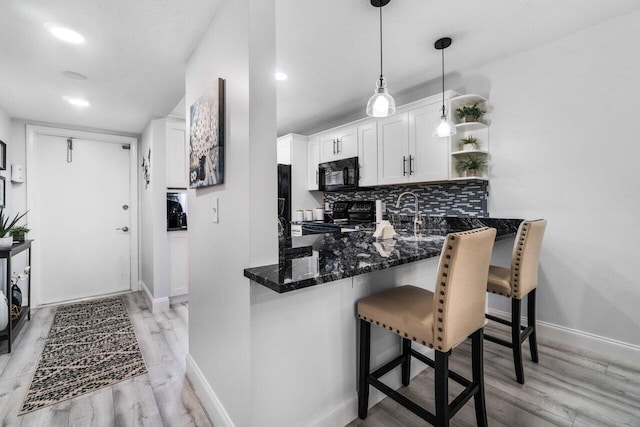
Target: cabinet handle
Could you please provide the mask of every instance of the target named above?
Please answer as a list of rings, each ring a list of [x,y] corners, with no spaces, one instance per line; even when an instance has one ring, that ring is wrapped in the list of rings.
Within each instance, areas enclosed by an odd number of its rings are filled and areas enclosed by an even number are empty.
[[[412,175],[414,174],[413,167],[413,157],[411,154],[409,157],[409,170],[410,168],[409,174]]]
[[[403,156],[403,176],[406,176],[406,158],[407,157]]]
[[[333,142],[333,154],[336,155],[336,141],[335,139],[331,142]]]
[[[340,151],[340,146],[341,138],[337,138],[339,139],[336,139],[336,148],[337,154],[340,154],[341,150]]]

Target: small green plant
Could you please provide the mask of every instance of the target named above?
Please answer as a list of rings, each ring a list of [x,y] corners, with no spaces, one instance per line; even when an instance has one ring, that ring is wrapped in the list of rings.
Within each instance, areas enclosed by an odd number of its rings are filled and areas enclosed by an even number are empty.
[[[487,163],[486,158],[474,155],[469,155],[466,160],[462,160],[458,162],[456,166],[456,170],[460,176],[463,176],[469,172],[473,171],[473,173],[481,174],[486,167]]]
[[[26,212],[22,214],[18,213],[11,220],[9,215],[5,215],[4,208],[0,208],[0,238],[6,237],[10,230],[15,226],[17,222],[25,216],[28,213]]]
[[[457,117],[461,120],[469,116],[473,116],[475,121],[479,120],[486,112],[479,107],[477,102],[470,106],[463,106],[456,109],[456,113]]]
[[[15,238],[17,237],[20,238],[24,238],[24,235],[30,231],[31,231],[28,227],[24,226],[14,226],[16,227],[12,227],[9,231],[9,235]]]
[[[473,145],[475,149],[479,149],[480,147],[480,143],[479,145],[478,139],[471,135],[464,138],[460,139],[459,144],[459,148],[463,150],[464,145],[469,144]]]

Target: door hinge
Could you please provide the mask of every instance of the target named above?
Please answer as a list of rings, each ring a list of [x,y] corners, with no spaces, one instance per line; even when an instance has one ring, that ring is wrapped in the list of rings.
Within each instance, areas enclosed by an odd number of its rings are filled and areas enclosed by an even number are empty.
[[[126,150],[130,150],[130,144],[123,144],[122,147],[122,149]]]

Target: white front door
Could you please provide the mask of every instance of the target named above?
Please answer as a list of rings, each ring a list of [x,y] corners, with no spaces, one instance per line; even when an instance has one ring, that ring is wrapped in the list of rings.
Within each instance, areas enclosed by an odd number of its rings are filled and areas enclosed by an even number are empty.
[[[34,141],[32,164],[27,166],[35,168],[31,176],[35,179],[31,209],[35,210],[37,257],[34,261],[38,263],[38,302],[44,304],[102,295],[131,290],[131,229],[134,218],[130,218],[130,150],[122,147],[127,144],[72,138],[72,149],[68,148],[67,137],[40,135]]]

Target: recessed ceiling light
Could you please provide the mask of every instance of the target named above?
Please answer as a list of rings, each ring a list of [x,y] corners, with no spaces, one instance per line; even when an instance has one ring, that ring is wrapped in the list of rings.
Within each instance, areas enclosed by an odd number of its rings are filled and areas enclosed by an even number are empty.
[[[68,28],[64,27],[54,24],[49,23],[45,24],[45,28],[53,35],[59,39],[69,43],[76,44],[80,44],[85,41],[84,37],[80,34]]]
[[[280,72],[276,72],[275,75],[275,79],[278,81],[284,81],[288,79],[288,75],[286,73]]]
[[[68,71],[63,71],[62,74],[66,77],[70,79],[84,81],[88,79],[88,77],[87,76],[77,72],[66,70]]]
[[[83,99],[65,96],[62,98],[74,106],[83,107],[87,107],[91,104],[89,102]]]

